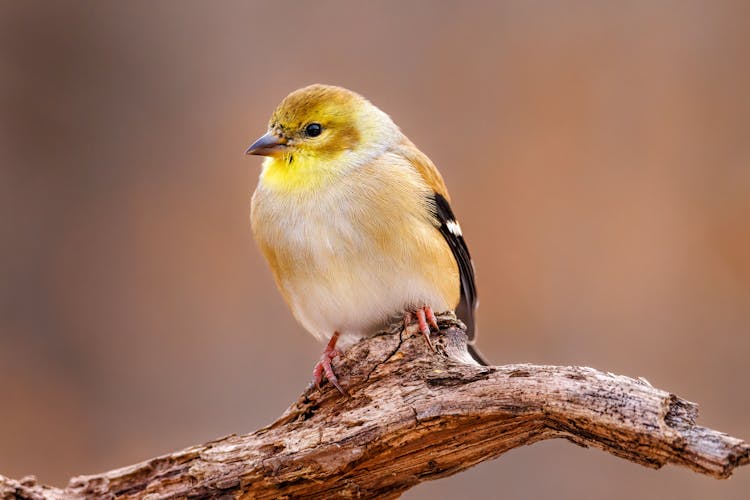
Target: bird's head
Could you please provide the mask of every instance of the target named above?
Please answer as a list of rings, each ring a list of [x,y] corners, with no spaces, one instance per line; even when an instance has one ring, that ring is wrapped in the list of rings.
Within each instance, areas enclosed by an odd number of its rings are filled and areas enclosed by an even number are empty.
[[[245,154],[265,156],[264,174],[270,174],[269,170],[278,170],[275,175],[282,176],[284,181],[296,184],[313,182],[332,173],[366,160],[384,150],[396,140],[400,132],[387,115],[360,95],[340,87],[316,84],[294,91],[281,101],[270,119],[267,132],[249,147]]]

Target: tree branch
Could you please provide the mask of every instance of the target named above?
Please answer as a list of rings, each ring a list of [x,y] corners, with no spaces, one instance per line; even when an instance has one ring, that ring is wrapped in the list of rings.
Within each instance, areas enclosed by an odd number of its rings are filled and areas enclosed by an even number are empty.
[[[452,475],[514,448],[550,438],[563,438],[582,446],[593,446],[654,469],[670,462],[716,478],[727,478],[736,467],[750,463],[750,444],[696,424],[697,406],[639,380],[582,367],[539,366],[526,364],[486,367],[471,364],[465,349],[465,334],[452,315],[440,316],[442,332],[434,338],[439,354],[432,353],[412,325],[406,332],[398,328],[358,343],[336,362],[335,369],[352,398],[346,398],[326,384],[321,392],[309,388],[275,423],[249,435],[227,437],[127,467],[96,475],[75,477],[64,490],[40,485],[32,478],[15,481],[0,476],[0,497],[39,499],[106,497],[135,498],[154,494],[154,498],[237,495],[253,498],[304,497],[368,497],[395,498],[418,482]]]

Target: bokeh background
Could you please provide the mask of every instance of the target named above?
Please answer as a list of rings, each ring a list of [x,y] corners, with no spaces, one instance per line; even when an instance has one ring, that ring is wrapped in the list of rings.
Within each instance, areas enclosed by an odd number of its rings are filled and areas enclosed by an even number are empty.
[[[287,92],[313,82],[339,83],[363,93],[388,113],[442,169],[476,263],[480,290],[480,347],[492,361],[585,365],[647,379],[701,405],[701,423],[750,439],[750,335],[750,3],[742,1],[528,2],[318,2],[1,2],[0,16],[0,473],[16,478],[33,472],[41,481],[63,486],[71,475],[103,471],[231,433],[246,433],[274,420],[306,385],[321,347],[295,323],[277,291],[250,233],[248,211],[261,160],[242,156],[246,146],[263,131],[270,112]],[[419,485],[404,498],[627,498],[740,499],[750,490],[750,469],[720,483],[671,466],[657,472],[563,442],[546,442],[515,451],[452,478]]]

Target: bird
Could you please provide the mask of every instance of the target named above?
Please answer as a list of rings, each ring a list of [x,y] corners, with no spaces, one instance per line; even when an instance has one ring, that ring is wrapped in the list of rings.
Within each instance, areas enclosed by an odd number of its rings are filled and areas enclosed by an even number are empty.
[[[264,156],[259,181],[251,202],[251,224],[254,237],[269,265],[277,286],[297,321],[317,339],[327,343],[319,361],[313,368],[313,383],[319,387],[324,378],[345,395],[331,363],[348,346],[383,329],[401,315],[406,325],[416,316],[419,327],[431,348],[430,328],[439,330],[434,312],[452,311],[467,325],[468,351],[478,364],[488,364],[474,345],[477,296],[473,263],[460,226],[452,210],[447,187],[435,164],[406,137],[390,116],[356,92],[338,86],[315,84],[291,92],[279,103],[268,123],[267,131],[246,150],[246,154]]]

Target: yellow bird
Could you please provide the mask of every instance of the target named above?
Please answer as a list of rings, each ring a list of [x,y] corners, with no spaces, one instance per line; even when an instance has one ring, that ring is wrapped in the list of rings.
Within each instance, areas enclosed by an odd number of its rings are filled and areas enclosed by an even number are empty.
[[[245,154],[265,156],[259,184],[252,198],[251,219],[254,235],[271,268],[275,281],[298,322],[316,338],[329,342],[312,374],[317,385],[324,376],[343,393],[330,363],[339,352],[335,345],[345,347],[377,332],[401,314],[408,323],[416,313],[420,329],[429,343],[430,327],[438,329],[433,311],[453,310],[467,324],[469,340],[474,342],[474,316],[477,303],[473,265],[459,225],[450,207],[448,191],[435,165],[402,133],[389,116],[359,94],[337,86],[313,85],[292,92],[280,103],[270,119],[267,133],[251,145]],[[468,348],[475,360],[486,365],[472,344]]]

